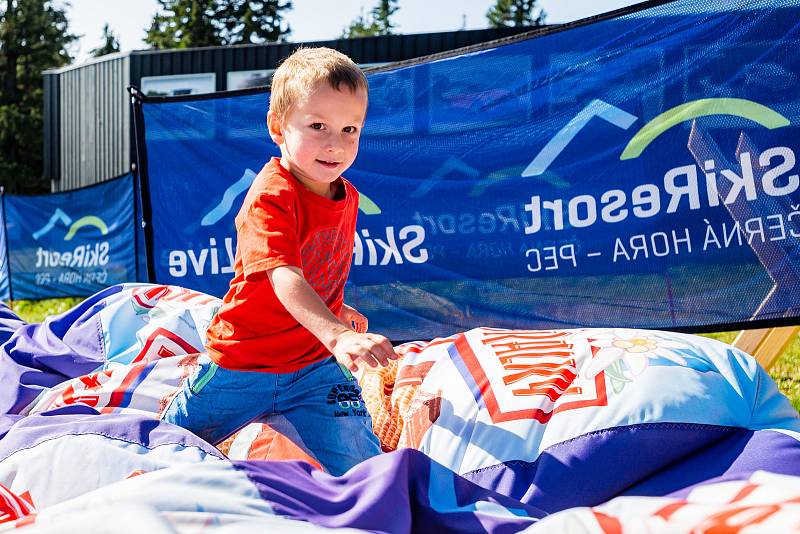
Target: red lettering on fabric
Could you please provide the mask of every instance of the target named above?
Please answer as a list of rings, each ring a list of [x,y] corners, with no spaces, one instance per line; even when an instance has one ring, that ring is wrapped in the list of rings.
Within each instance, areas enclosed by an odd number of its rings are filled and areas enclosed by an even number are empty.
[[[777,504],[763,505],[745,506],[730,508],[717,513],[710,516],[701,523],[691,530],[693,533],[704,534],[726,534],[732,532],[738,532],[746,527],[762,523],[767,519],[781,510],[781,505]]]
[[[603,406],[607,404],[604,373],[600,373],[591,381],[575,384],[578,377],[577,363],[573,347],[569,340],[570,332],[556,331],[511,331],[495,329],[482,329],[478,356],[464,333],[455,339],[455,348],[475,383],[493,422],[533,419],[543,423],[547,422],[554,413],[592,406]],[[598,349],[591,347],[593,352]]]
[[[592,512],[599,526],[604,534],[622,534],[623,530],[621,522],[615,517],[593,510]]]
[[[108,370],[104,370],[88,375],[83,376],[73,381],[53,403],[54,407],[78,404],[84,404],[93,407],[98,405],[100,397],[94,394],[86,394],[89,392],[101,390],[103,386],[111,376],[112,372]]]
[[[19,519],[29,515],[35,512],[29,493],[26,492],[21,495],[17,495],[0,483],[0,524]],[[26,495],[27,499],[21,498]]]

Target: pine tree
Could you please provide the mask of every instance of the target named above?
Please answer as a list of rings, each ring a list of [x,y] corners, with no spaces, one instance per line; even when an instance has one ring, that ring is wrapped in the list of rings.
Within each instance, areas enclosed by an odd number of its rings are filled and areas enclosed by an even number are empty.
[[[539,26],[545,23],[546,14],[543,9],[537,6],[537,0],[496,0],[495,5],[490,8],[486,14],[487,19],[490,26],[495,28],[515,26]]]
[[[61,2],[57,3],[49,0],[4,0],[0,6],[0,183],[9,193],[49,193],[49,183],[43,176],[42,122],[43,92],[42,71],[63,66],[72,61],[68,49],[78,37],[68,32],[68,21]]]
[[[145,38],[146,43],[156,48],[164,49],[215,46],[223,44],[218,34],[218,28],[215,23],[215,17],[217,13],[218,0],[158,0],[161,7],[153,20]]]
[[[378,35],[378,28],[376,22],[365,16],[362,8],[362,10],[358,17],[352,21],[348,27],[343,30],[341,37],[344,38],[354,38],[372,36]]]
[[[100,57],[109,54],[115,53],[120,51],[120,46],[119,41],[115,34],[111,30],[107,22],[102,29],[103,34],[101,38],[103,41],[103,45],[91,50],[90,53],[93,57]]]
[[[161,8],[154,18],[144,42],[156,48],[180,48],[280,41],[290,34],[290,29],[282,20],[282,12],[291,9],[291,1],[283,0],[159,0]]]
[[[282,19],[281,13],[292,9],[292,1],[270,0],[229,0],[220,5],[218,11],[218,20],[223,22],[221,34],[222,39],[225,44],[240,44],[285,41],[292,29]]]
[[[342,36],[346,38],[350,38],[383,35],[389,35],[393,33],[394,25],[391,20],[391,16],[399,10],[398,0],[381,0],[371,11],[367,18],[363,12],[344,29]]]
[[[393,14],[398,11],[399,6],[397,6],[398,0],[380,0],[377,6],[372,11],[372,17],[377,26],[379,31],[379,35],[391,35],[394,27],[390,19]]]

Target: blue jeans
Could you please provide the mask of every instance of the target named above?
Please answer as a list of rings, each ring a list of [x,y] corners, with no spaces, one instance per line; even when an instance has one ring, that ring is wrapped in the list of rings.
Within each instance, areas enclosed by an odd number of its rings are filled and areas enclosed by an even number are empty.
[[[288,420],[296,432],[285,433],[290,439],[303,441],[296,444],[315,458],[330,473],[338,476],[362,461],[380,453],[379,441],[372,431],[372,422],[361,395],[361,389],[354,377],[331,356],[294,372],[284,374],[230,370],[217,366],[205,353],[199,359],[197,371],[188,378],[161,416],[163,420],[186,428],[210,443],[217,444],[255,419],[272,416],[284,423]]]

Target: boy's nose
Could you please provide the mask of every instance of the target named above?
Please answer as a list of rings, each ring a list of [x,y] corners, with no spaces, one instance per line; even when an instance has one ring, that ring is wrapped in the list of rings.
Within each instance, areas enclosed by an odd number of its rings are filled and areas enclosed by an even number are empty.
[[[330,152],[340,152],[344,150],[344,143],[337,138],[331,137],[333,138],[329,138],[326,150]]]

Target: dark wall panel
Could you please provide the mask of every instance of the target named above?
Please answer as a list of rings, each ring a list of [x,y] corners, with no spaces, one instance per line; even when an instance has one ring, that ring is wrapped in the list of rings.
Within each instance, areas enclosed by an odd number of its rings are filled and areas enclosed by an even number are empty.
[[[78,67],[48,72],[45,76],[45,102],[50,102],[45,121],[45,172],[51,183],[53,192],[65,191],[93,184],[129,172],[130,152],[130,141],[127,133],[130,128],[129,102],[126,88],[129,82],[129,57],[125,55],[116,55],[111,58],[92,62]]]
[[[340,50],[358,63],[381,63],[405,60],[476,44],[521,33],[531,28],[501,28],[497,29],[474,30],[426,34],[396,35],[321,41],[310,43],[283,43],[175,50],[152,50],[132,52],[130,78],[132,85],[140,86],[141,77],[212,72],[216,74],[217,90],[225,90],[227,72],[242,70],[273,69],[297,46],[326,46]]]

